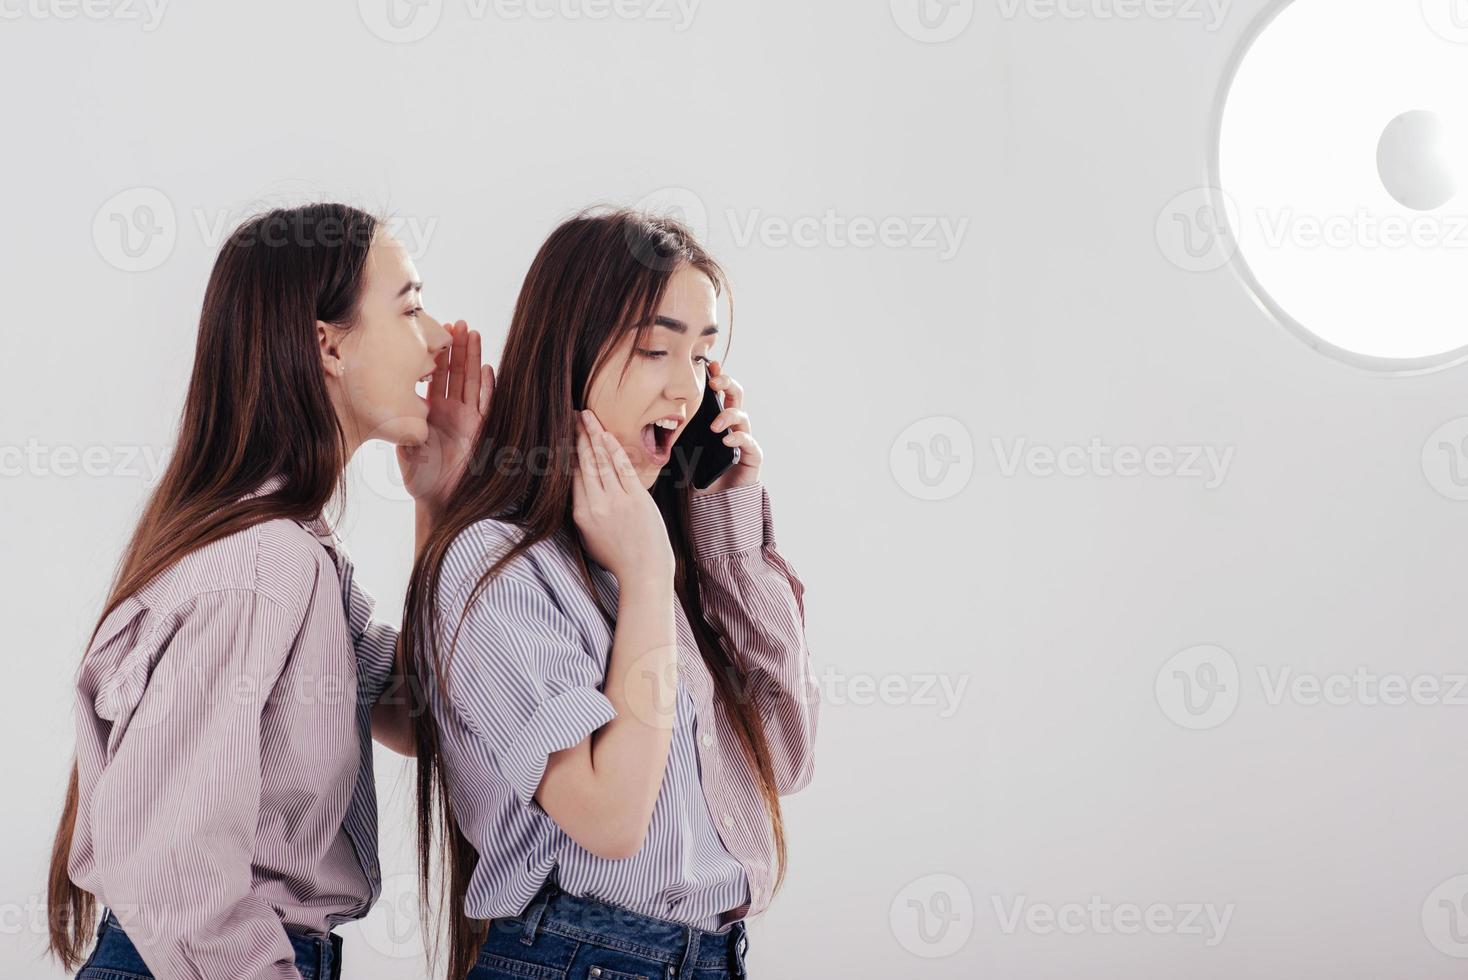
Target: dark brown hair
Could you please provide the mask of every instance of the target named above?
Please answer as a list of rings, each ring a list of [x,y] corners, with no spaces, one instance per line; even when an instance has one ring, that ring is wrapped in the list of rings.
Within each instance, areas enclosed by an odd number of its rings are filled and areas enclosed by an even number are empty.
[[[261,522],[281,517],[305,520],[318,516],[339,491],[347,453],[346,439],[326,387],[315,324],[318,320],[348,328],[355,322],[370,248],[380,224],[376,217],[344,204],[320,203],[254,215],[232,233],[216,258],[203,301],[193,366],[177,439],[162,479],[149,498],[117,568],[106,601],[89,640],[88,650],[106,618],[122,603],[186,555],[210,543]],[[80,963],[95,926],[96,897],[70,881],[68,866],[78,812],[78,771],[74,760],[51,859],[48,886],[49,950],[69,972]],[[282,485],[271,494],[239,500],[274,475],[284,476]]]
[[[534,259],[520,291],[497,373],[492,408],[478,435],[469,463],[415,564],[406,601],[402,640],[415,701],[419,874],[425,936],[439,937],[432,909],[449,916],[447,977],[462,980],[473,966],[489,923],[467,917],[463,903],[478,854],[461,832],[453,812],[438,729],[426,705],[421,666],[432,663],[434,683],[446,691],[446,664],[453,653],[452,639],[445,649],[435,630],[438,590],[444,558],[455,538],[476,522],[491,517],[522,528],[523,537],[485,572],[470,594],[465,611],[504,564],[536,543],[564,529],[581,545],[572,515],[573,483],[570,455],[559,450],[575,444],[578,411],[584,408],[590,380],[629,328],[642,346],[672,273],[686,264],[706,273],[720,296],[729,292],[723,271],[681,222],[625,209],[583,213],[555,228]],[[724,638],[702,614],[700,577],[691,539],[688,483],[667,466],[650,491],[664,517],[675,556],[675,600],[682,605],[715,684],[715,698],[729,710],[744,759],[756,779],[772,818],[778,865],[776,890],[785,873],[786,850],[776,781],[761,719],[746,689],[746,679]],[[431,888],[435,839],[442,843],[438,895]],[[583,548],[577,550],[588,594],[597,597]],[[436,956],[434,943],[428,943],[430,970]],[[548,466],[533,464],[550,449]],[[611,626],[614,612],[601,609]]]

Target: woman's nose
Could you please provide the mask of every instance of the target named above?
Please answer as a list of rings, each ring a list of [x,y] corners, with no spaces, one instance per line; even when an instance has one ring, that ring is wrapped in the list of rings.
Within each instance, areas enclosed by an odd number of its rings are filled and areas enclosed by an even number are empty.
[[[436,356],[450,346],[453,338],[446,328],[438,321],[425,313],[420,316],[429,326],[425,334],[425,341],[430,352]]]
[[[675,397],[692,402],[695,412],[702,399],[705,383],[705,369],[695,367],[686,372],[680,372],[676,386]]]

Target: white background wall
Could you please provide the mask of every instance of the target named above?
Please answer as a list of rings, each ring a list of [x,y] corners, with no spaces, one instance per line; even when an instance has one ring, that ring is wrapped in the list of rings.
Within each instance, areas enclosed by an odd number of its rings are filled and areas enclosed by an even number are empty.
[[[960,2],[934,30],[884,0],[707,0],[681,11],[669,0],[621,0],[630,16],[590,17],[592,0],[539,0],[540,20],[511,3],[430,0],[404,35],[385,27],[385,2],[215,4],[176,0],[156,14],[118,0],[0,0],[4,332],[0,340],[2,589],[10,681],[0,724],[7,782],[0,861],[0,974],[49,978],[39,901],[71,747],[70,682],[120,548],[158,467],[127,456],[169,447],[187,378],[201,294],[218,240],[258,204],[337,197],[399,214],[435,316],[468,319],[496,358],[514,296],[533,251],[556,222],[584,204],[672,198],[706,214],[707,239],[733,275],[738,309],[728,368],[746,387],[783,549],[807,583],[808,634],[824,695],[815,783],[785,803],[792,860],[785,889],[750,930],[754,977],[1450,977],[1468,952],[1437,899],[1464,899],[1465,704],[1318,704],[1271,688],[1290,675],[1461,675],[1464,505],[1437,490],[1422,461],[1429,434],[1468,409],[1463,368],[1391,378],[1318,354],[1264,314],[1230,270],[1184,272],[1155,231],[1173,197],[1204,184],[1219,76],[1262,0],[1133,16],[1045,17],[1046,6]],[[406,768],[379,754],[386,897],[363,926],[344,927],[349,977],[419,977]],[[411,507],[357,471],[345,540],[387,618],[399,614],[411,544]],[[1052,474],[1031,449],[1089,448],[1104,454],[1154,451],[1154,475]],[[1175,668],[1203,680],[1196,657],[1239,674],[1207,714],[1189,713]],[[165,233],[128,258],[112,216],[139,217],[146,204]],[[103,473],[64,475],[67,449],[102,448]],[[802,245],[781,237],[782,226],[830,215]],[[1193,476],[1187,458],[1207,448],[1228,465]],[[891,219],[882,242],[859,226]]]

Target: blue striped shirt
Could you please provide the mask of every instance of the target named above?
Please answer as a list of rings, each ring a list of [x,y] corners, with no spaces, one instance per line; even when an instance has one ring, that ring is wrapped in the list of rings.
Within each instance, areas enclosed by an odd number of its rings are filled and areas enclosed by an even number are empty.
[[[713,703],[714,685],[680,604],[674,603],[678,649],[677,711],[665,775],[643,847],[630,858],[613,861],[589,853],[564,832],[534,799],[550,753],[572,747],[617,716],[611,701],[601,692],[615,636],[580,575],[571,537],[564,528],[510,561],[470,606],[449,664],[447,702],[435,683],[426,684],[430,707],[440,728],[450,797],[461,829],[480,854],[466,895],[466,915],[484,919],[518,915],[554,866],[566,891],[712,931],[766,908],[775,849],[769,817],[725,711]],[[818,698],[804,637],[803,585],[774,546],[768,492],[757,482],[692,499],[693,537],[705,591],[705,614],[725,635],[749,678],[770,745],[780,794],[794,793],[810,780]],[[484,570],[522,536],[518,527],[488,518],[463,531],[447,550],[439,586],[437,623],[442,658],[472,589]],[[588,557],[594,583],[607,609],[617,609],[616,577]]]

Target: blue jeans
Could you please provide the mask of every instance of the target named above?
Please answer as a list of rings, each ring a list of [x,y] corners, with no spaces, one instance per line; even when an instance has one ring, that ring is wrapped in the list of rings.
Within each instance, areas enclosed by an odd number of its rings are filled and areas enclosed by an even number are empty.
[[[669,920],[652,917],[594,899],[574,896],[560,890],[555,869],[520,916],[492,919],[488,936],[466,980],[555,980],[572,977],[594,980],[741,980],[746,977],[747,930],[743,920],[734,922],[724,933],[714,933]]]
[[[153,976],[110,908],[99,923],[96,946],[76,976],[75,980],[153,980]],[[285,927],[295,952],[296,965],[304,980],[340,980],[342,939],[334,933],[321,934]]]

